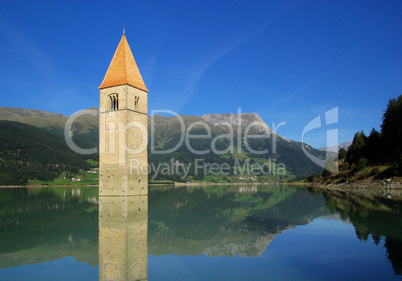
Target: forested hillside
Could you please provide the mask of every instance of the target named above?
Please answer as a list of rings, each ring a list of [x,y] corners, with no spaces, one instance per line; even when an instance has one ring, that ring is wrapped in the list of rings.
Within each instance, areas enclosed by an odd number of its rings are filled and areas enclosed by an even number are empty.
[[[373,128],[369,136],[366,136],[364,132],[362,131],[355,134],[353,141],[345,156],[344,170],[346,170],[353,166],[362,169],[368,164],[372,165],[391,164],[393,166],[391,175],[402,175],[402,94],[398,97],[390,100],[384,113],[380,132]]]
[[[149,147],[149,163],[155,167],[163,163],[168,164],[173,161],[182,167],[187,167],[189,172],[185,175],[184,169],[178,169],[178,173],[168,174],[155,173],[155,169],[151,170],[150,179],[157,180],[223,182],[239,181],[241,176],[248,177],[258,176],[258,180],[265,181],[287,181],[297,176],[309,175],[313,172],[321,173],[323,169],[315,164],[304,154],[301,143],[292,141],[272,132],[266,123],[256,113],[242,113],[241,115],[229,113],[227,114],[207,114],[203,116],[194,116],[180,115],[169,117],[158,115],[148,117],[148,128],[150,140]],[[26,183],[28,179],[35,179],[51,180],[60,171],[75,172],[74,167],[84,167],[76,161],[76,165],[70,165],[72,157],[78,157],[81,161],[86,158],[75,154],[66,146],[64,138],[64,128],[68,117],[64,115],[42,111],[17,108],[0,107],[0,120],[8,120],[8,125],[12,121],[21,122],[14,127],[29,133],[14,133],[10,130],[3,135],[8,145],[1,148],[3,155],[3,163],[0,171],[3,175],[0,184],[19,184]],[[97,147],[99,142],[99,120],[97,114],[98,108],[91,108],[87,113],[81,116],[74,121],[71,132],[73,140],[79,147],[86,148]],[[202,159],[204,163],[226,164],[231,167],[228,175],[208,175],[208,171],[194,170],[196,159]],[[256,163],[277,170],[280,164],[285,166],[287,175],[269,174],[261,170],[239,172],[237,168]],[[192,152],[186,144],[178,145],[184,134],[189,133],[187,129],[192,128],[190,134],[203,136],[207,134],[205,126],[210,129],[211,134],[210,138],[190,138],[189,143],[193,150],[210,152],[206,154],[198,155]],[[20,123],[37,127],[39,134],[47,133],[52,136],[47,140],[59,140],[54,143],[42,143],[39,139],[30,137],[37,129]],[[321,159],[325,158],[325,153],[304,144],[304,149]],[[33,156],[28,148],[37,141],[43,149],[47,146],[47,150],[36,148]],[[262,136],[249,139],[246,145],[244,139],[247,127],[251,127],[246,134]],[[262,154],[254,154],[246,147],[248,146],[257,151],[268,150]],[[219,151],[229,151],[220,155],[212,152],[212,145]],[[24,151],[17,151],[19,141],[24,143]],[[173,148],[177,148],[168,153],[156,153],[153,151],[165,151]],[[47,151],[59,151],[57,155],[49,156]],[[98,153],[87,156],[97,161]],[[276,151],[272,150],[275,135]],[[54,148],[56,142],[59,147],[63,144],[63,149]],[[47,159],[52,158],[50,162],[41,158]],[[193,125],[198,123],[206,126]],[[37,163],[34,165],[25,163]],[[58,165],[58,161],[63,164]]]
[[[211,136],[207,138],[195,138],[188,141],[189,147],[184,143],[171,153],[164,154],[150,153],[149,158],[151,163],[168,163],[172,158],[186,165],[192,164],[189,168],[189,175],[195,180],[205,180],[202,173],[194,173],[194,162],[196,158],[201,158],[206,163],[217,163],[221,165],[227,162],[230,167],[234,167],[236,163],[244,168],[245,162],[251,165],[255,163],[263,164],[274,163],[271,167],[282,163],[286,168],[288,175],[297,176],[307,175],[313,172],[321,173],[323,169],[311,161],[303,152],[301,143],[289,140],[277,134],[273,133],[266,123],[256,113],[244,113],[241,117],[242,126],[240,127],[236,124],[238,115],[232,114],[211,114],[202,116],[194,116],[178,115],[183,121],[185,129],[196,123],[205,123],[211,131]],[[155,151],[164,151],[175,148],[183,134],[178,117],[153,116],[149,118],[148,123],[153,124],[149,129],[149,136],[154,136]],[[325,159],[325,152],[315,149],[308,145],[304,144],[306,151],[319,158]],[[204,126],[194,126],[191,131],[191,135],[197,135],[204,136],[208,134]],[[219,139],[214,144],[218,151],[225,151],[232,147],[231,142],[234,148],[224,154],[218,154],[211,152],[212,142],[217,136]],[[249,124],[254,124],[247,133],[256,136],[255,138],[248,138],[247,145],[244,140],[246,129]],[[175,176],[159,176],[155,179],[174,180],[180,180],[180,175]],[[208,154],[196,155],[190,151],[189,146],[194,150],[203,151],[210,150]],[[285,179],[277,177],[261,176],[259,178],[271,181]],[[254,154],[249,148],[258,151],[268,151],[261,154]],[[221,137],[233,133],[234,138]],[[232,127],[217,124],[222,121]],[[253,171],[262,175],[265,171]],[[273,151],[274,136],[276,149]],[[236,170],[232,169],[230,175],[234,174]],[[271,132],[268,136],[266,131]]]
[[[396,98],[390,99],[384,112],[381,127],[381,131],[377,131],[374,127],[368,136],[362,131],[357,132],[354,137],[352,144],[347,150],[343,148],[339,150],[337,159],[339,167],[339,171],[333,169],[334,165],[333,158],[331,164],[329,160],[324,170],[322,176],[313,174],[308,177],[308,181],[316,182],[316,181],[336,183],[351,182],[367,179],[381,179],[394,177],[399,180],[402,175],[402,94]]]
[[[89,164],[85,161],[86,156],[75,153],[68,147],[63,137],[57,135],[46,130],[17,122],[7,121],[0,121],[0,185],[23,185],[27,183],[28,179],[51,180],[63,172],[70,173],[76,173],[80,169],[89,169]]]

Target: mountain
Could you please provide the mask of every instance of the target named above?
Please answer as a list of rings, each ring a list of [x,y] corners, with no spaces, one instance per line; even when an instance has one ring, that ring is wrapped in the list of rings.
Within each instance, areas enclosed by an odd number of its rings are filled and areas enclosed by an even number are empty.
[[[257,113],[242,113],[238,114],[228,113],[226,114],[207,114],[202,116],[203,119],[210,122],[215,126],[226,123],[235,128],[239,126],[239,124],[244,128],[251,126],[254,132],[262,134],[275,134],[269,127],[261,118]],[[287,139],[279,135],[276,135],[280,138],[288,141]]]
[[[279,180],[284,181],[300,176],[311,174],[312,172],[321,173],[323,169],[315,164],[304,154],[301,143],[293,141],[274,133],[257,113],[243,113],[239,115],[229,113],[227,114],[208,114],[201,116],[178,115],[169,117],[158,115],[148,116],[149,142],[149,159],[151,164],[170,163],[172,159],[178,164],[188,168],[188,174],[162,175],[151,172],[150,178],[157,180],[194,181],[236,182],[243,181],[238,174],[250,175],[257,174],[258,180],[273,181]],[[18,108],[0,107],[0,120],[14,121],[34,126],[64,138],[64,127],[69,116],[38,110],[33,110]],[[77,118],[72,125],[71,134],[74,141],[79,143],[86,148],[99,146],[99,121],[97,115],[86,114]],[[212,175],[208,176],[203,172],[197,173],[194,163],[197,158],[207,163],[227,164],[231,167],[228,175]],[[183,143],[179,145],[185,133],[191,128],[191,135],[205,135],[211,133],[209,138],[189,138],[188,142],[191,147]],[[321,159],[325,158],[325,152],[317,150],[308,145],[303,144],[306,151]],[[263,168],[251,171],[250,166],[255,164]],[[246,134],[255,136],[246,142],[244,138]],[[192,150],[208,152],[201,155],[194,154]],[[162,152],[176,147],[173,152],[165,153]],[[220,153],[212,151],[212,143]],[[287,172],[281,174],[277,172],[281,168]],[[97,160],[98,154],[93,154],[92,158]],[[97,107],[88,109],[98,111]],[[266,151],[258,154],[254,151]]]
[[[59,113],[53,113],[45,111],[20,108],[0,107],[0,120],[16,121],[17,122],[45,129],[54,133],[64,138],[64,127],[69,117]],[[97,116],[89,115],[76,118],[72,128],[74,140],[80,140],[91,144],[98,143],[99,129],[98,131],[99,121]],[[94,107],[87,110],[94,110],[98,111],[98,108]]]
[[[177,147],[183,134],[182,122],[184,129],[188,129],[191,124],[195,125],[191,131],[191,135],[200,135],[204,136],[210,133],[210,138],[190,139],[189,144],[193,150],[202,151],[211,150],[211,145],[215,138],[216,149],[226,153],[218,154],[211,152],[201,155],[194,155],[187,145],[182,145],[174,152],[163,155],[151,153],[150,158],[151,162],[158,163],[168,162],[171,158],[188,165],[193,162],[196,157],[201,158],[206,162],[222,164],[227,163],[232,167],[236,165],[255,164],[253,163],[270,165],[272,170],[278,169],[282,163],[290,174],[300,176],[309,174],[313,172],[322,173],[322,168],[314,164],[303,152],[302,143],[293,141],[274,133],[264,121],[256,113],[244,113],[240,115],[230,114],[209,114],[202,116],[189,116],[181,115],[170,117],[157,115],[149,117],[149,125],[150,146],[157,152]],[[304,149],[318,158],[325,158],[325,153],[317,150],[308,145],[304,144]],[[255,137],[249,138],[247,143],[243,140],[246,133]],[[274,177],[261,177],[261,179],[272,181]],[[193,176],[194,180],[204,180],[199,176]],[[267,151],[260,154],[251,151]],[[276,180],[284,179],[277,175]],[[193,172],[190,166],[190,173],[194,174]],[[216,181],[221,180],[216,177]]]
[[[3,120],[13,120],[26,117],[35,117],[39,118],[46,117],[66,117],[62,114],[58,113],[53,113],[41,110],[34,110],[21,108],[1,107],[0,108],[0,119]]]
[[[338,146],[327,147],[319,148],[318,150],[322,151],[326,151],[331,152],[338,153],[338,151],[342,148],[346,149],[346,150],[351,146],[352,142],[353,141],[348,141],[350,142],[344,142],[342,143]]]
[[[85,161],[85,156],[71,151],[62,137],[46,130],[17,122],[9,121],[0,121],[0,185],[23,185],[27,183],[28,179],[51,180],[63,172],[77,173],[79,169],[89,169],[89,164]],[[83,146],[85,144],[80,142]]]

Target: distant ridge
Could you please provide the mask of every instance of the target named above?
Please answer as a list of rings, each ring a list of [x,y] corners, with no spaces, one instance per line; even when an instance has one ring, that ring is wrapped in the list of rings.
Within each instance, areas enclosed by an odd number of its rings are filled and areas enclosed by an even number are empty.
[[[42,128],[47,130],[64,138],[64,129],[66,122],[69,117],[60,113],[54,113],[41,110],[6,107],[0,107],[0,120],[14,121],[33,126],[38,128]],[[87,115],[77,118],[77,119],[72,128],[73,136],[76,139],[89,143],[98,143],[98,116]],[[92,110],[98,110],[97,106],[89,109]]]
[[[21,108],[4,107],[0,107],[0,120],[10,120],[17,119],[25,117],[66,117],[66,116],[60,113],[54,113],[41,110],[36,110]]]
[[[197,155],[190,151],[184,142],[177,148],[184,131],[192,126],[192,135],[196,134],[205,135],[205,126],[199,125],[200,122],[207,124],[211,132],[210,138],[191,139],[192,147],[199,151],[210,151],[204,156],[204,161],[210,163],[227,163],[233,168],[236,161],[243,164],[248,161],[252,163],[265,163],[271,165],[270,161],[285,165],[290,177],[262,177],[263,180],[276,181],[280,179],[287,180],[292,177],[309,175],[313,172],[322,173],[322,168],[315,164],[305,155],[303,148],[313,155],[321,159],[325,159],[325,152],[313,148],[309,145],[293,141],[274,133],[257,113],[241,113],[241,127],[238,126],[239,114],[227,113],[225,114],[207,114],[200,116],[179,115],[170,117],[158,115],[148,116],[149,128],[149,137],[154,136],[152,148],[156,151],[165,151],[175,147],[173,152],[160,154],[154,153],[149,153],[150,162],[156,164],[168,162],[172,159],[187,166],[195,161]],[[59,113],[53,113],[44,111],[19,108],[0,107],[0,120],[15,121],[50,131],[64,139],[64,129],[66,122],[69,117]],[[99,147],[99,117],[95,115],[85,114],[75,120],[71,131],[74,141],[80,141],[86,144],[87,148]],[[215,144],[219,151],[228,151],[223,155],[212,151],[212,141],[218,136],[222,136]],[[247,145],[242,137],[246,132],[247,127],[252,124],[247,133],[249,135],[262,136],[249,139]],[[155,178],[155,179],[180,181],[179,177]],[[261,154],[255,154],[247,146],[257,151],[266,151]],[[204,180],[200,174],[193,180]],[[273,145],[274,135],[276,141],[274,150]],[[95,106],[89,109],[99,111]],[[97,155],[91,155],[96,161]],[[228,138],[232,134],[234,138]],[[238,144],[240,140],[240,151]]]
[[[347,150],[351,145],[352,143],[352,141],[348,141],[350,142],[344,142],[342,143],[338,146],[326,147],[320,148],[317,150],[324,151],[333,152],[337,153],[339,150],[339,149],[343,148]]]
[[[228,113],[224,114],[206,114],[201,117],[206,120],[215,125],[217,125],[220,123],[227,123],[233,126],[238,126],[239,118],[241,121],[241,125],[245,127],[249,126],[249,125],[253,124],[252,130],[256,130],[256,133],[263,134],[275,134],[257,113],[241,113],[239,114]],[[289,141],[288,139],[277,134],[276,135],[284,140]],[[239,117],[240,114],[240,119]]]

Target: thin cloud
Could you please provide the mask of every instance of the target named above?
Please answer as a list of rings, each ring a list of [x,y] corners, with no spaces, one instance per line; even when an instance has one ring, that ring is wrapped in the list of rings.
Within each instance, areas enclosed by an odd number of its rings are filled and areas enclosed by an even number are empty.
[[[1,26],[3,40],[6,40],[10,42],[15,50],[18,50],[21,55],[26,58],[26,59],[46,81],[51,81],[54,77],[55,69],[51,60],[47,55],[34,44],[29,40],[16,28],[8,22],[8,20],[0,15],[0,28]]]
[[[277,16],[271,20],[267,22],[254,32],[248,35],[242,37],[235,42],[230,45],[219,52],[205,63],[194,69],[191,73],[192,73],[188,79],[186,85],[181,92],[186,94],[184,95],[180,94],[179,109],[180,110],[186,105],[188,101],[192,99],[196,93],[195,89],[197,85],[208,69],[212,66],[218,61],[232,51],[246,42],[250,40],[259,34],[263,31],[271,24],[279,18]],[[183,100],[183,96],[187,98]]]
[[[387,34],[354,56],[350,59],[332,68],[328,71],[321,75],[317,77],[303,86],[298,90],[292,94],[279,101],[268,107],[260,111],[262,111],[276,106],[283,103],[284,102],[297,95],[324,78],[333,72],[341,68],[342,68],[355,60],[359,57],[368,52],[375,46],[376,42],[381,41],[393,34],[395,31],[394,29]]]

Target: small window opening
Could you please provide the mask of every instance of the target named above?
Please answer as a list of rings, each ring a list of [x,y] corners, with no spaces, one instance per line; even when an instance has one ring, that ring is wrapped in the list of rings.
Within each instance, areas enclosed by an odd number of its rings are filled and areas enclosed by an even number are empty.
[[[110,106],[109,105],[110,110],[117,110],[119,109],[118,100],[118,94],[113,94],[109,96],[109,104]]]
[[[134,101],[134,110],[137,110],[137,106],[139,101],[139,97],[137,96],[135,96]]]

